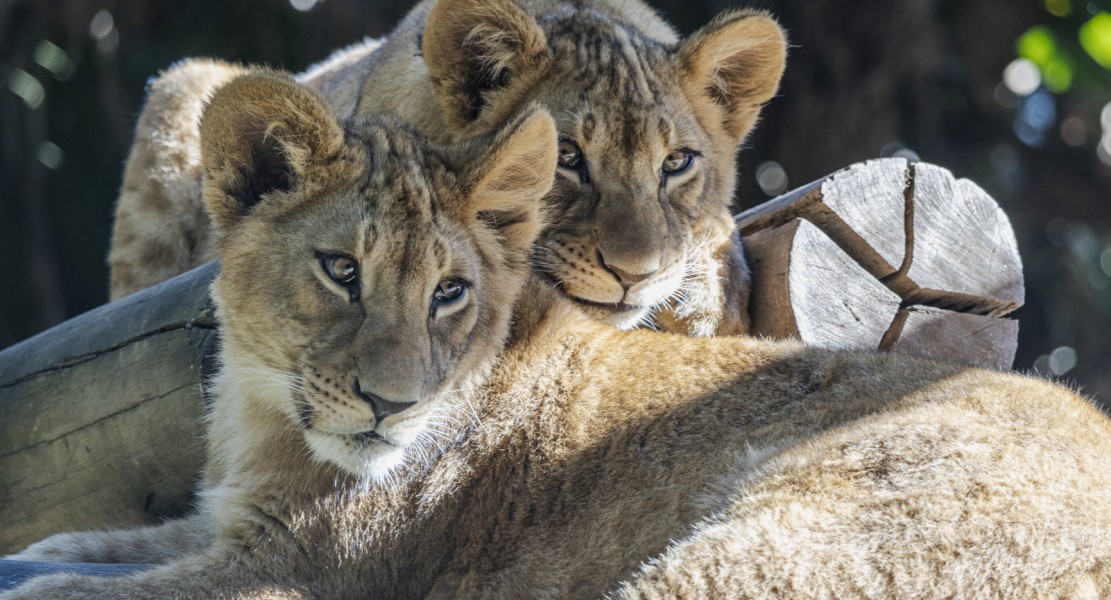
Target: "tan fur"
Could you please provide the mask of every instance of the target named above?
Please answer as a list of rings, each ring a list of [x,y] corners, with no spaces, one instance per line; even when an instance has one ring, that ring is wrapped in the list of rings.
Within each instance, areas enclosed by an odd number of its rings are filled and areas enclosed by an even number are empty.
[[[136,127],[137,133],[127,161],[114,226],[108,261],[111,268],[111,298],[116,299],[164,280],[212,259],[207,217],[200,201],[202,167],[200,162],[199,123],[204,104],[215,89],[245,69],[216,61],[189,60],[176,66],[150,84],[147,102]]]
[[[1090,402],[1063,388],[1040,380],[885,354],[836,352],[743,337],[693,338],[643,331],[619,332],[590,319],[526,267],[524,256],[544,217],[536,208],[550,181],[555,131],[543,113],[528,113],[495,139],[447,148],[434,148],[397,121],[330,122],[313,95],[271,73],[236,80],[216,94],[201,132],[222,270],[214,289],[225,340],[209,434],[211,457],[196,526],[216,535],[152,570],[116,580],[64,575],[41,578],[0,598],[597,598],[610,591],[622,597],[791,598],[1108,597],[1111,583],[1111,423]],[[324,395],[306,384],[314,371],[341,383],[358,376],[367,390],[421,389],[418,405],[378,423],[341,384]],[[359,299],[351,301],[320,275],[319,252],[344,251],[359,259],[364,278]],[[429,317],[429,296],[437,280],[459,276],[473,282],[466,306],[442,319]],[[242,193],[261,165],[280,165],[293,183],[256,195]],[[143,560],[127,532],[107,532],[98,543],[121,545],[113,559]],[[162,543],[161,558],[178,539],[144,530],[141,543]],[[357,434],[375,430],[397,447]],[[428,364],[426,347],[442,349]],[[309,420],[297,407],[310,402]]]
[[[728,11],[684,41],[639,0],[596,0],[586,3],[550,0],[426,0],[414,8],[385,43],[369,41],[341,51],[299,78],[322,92],[340,117],[383,112],[400,116],[442,143],[490,133],[534,102],[553,114],[561,137],[578,143],[583,152],[584,169],[562,169],[548,201],[556,210],[534,258],[535,265],[595,317],[623,328],[646,324],[693,335],[729,334],[747,331],[748,272],[729,210],[735,183],[735,155],[762,107],[775,93],[784,66],[785,40],[777,24],[761,13]],[[199,200],[200,155],[196,150],[196,124],[202,103],[214,87],[239,68],[218,63],[187,61],[165,73],[154,85],[136,131],[136,144],[126,170],[110,257],[113,298],[119,298],[212,258]],[[698,153],[688,171],[665,178],[660,167],[670,152],[686,149]],[[192,162],[179,167],[181,149],[191,149]],[[183,188],[193,194],[166,194],[162,188]]]

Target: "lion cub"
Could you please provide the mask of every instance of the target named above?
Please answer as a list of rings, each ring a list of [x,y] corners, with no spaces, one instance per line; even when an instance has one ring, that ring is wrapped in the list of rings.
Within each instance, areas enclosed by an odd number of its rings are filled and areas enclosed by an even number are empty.
[[[491,133],[535,102],[553,114],[558,130],[557,179],[548,196],[552,212],[536,250],[534,265],[595,317],[622,328],[652,323],[669,330],[698,335],[741,333],[747,330],[747,268],[729,209],[735,186],[735,157],[764,104],[775,95],[784,66],[786,41],[778,25],[762,12],[727,10],[684,41],[641,0],[425,0],[415,7],[384,43],[369,42],[343,50],[300,78],[323,93],[338,115],[384,113],[400,116],[440,143]],[[112,298],[119,298],[214,258],[200,196],[199,117],[208,95],[244,67],[206,60],[187,60],[155,79],[137,128],[119,199],[110,254]]]
[[[215,95],[201,125],[206,198],[222,270],[213,289],[223,327],[222,368],[209,428],[210,458],[197,515],[160,528],[54,537],[23,552],[22,558],[163,562],[143,573],[112,579],[57,574],[35,580],[1,598],[597,598],[608,592],[625,597],[1108,597],[1111,589],[1111,423],[1083,397],[1044,381],[891,355],[837,352],[740,337],[694,338],[640,331],[620,332],[587,318],[548,281],[530,274],[527,255],[548,211],[541,203],[555,175],[556,129],[543,111],[528,111],[492,140],[438,148],[398,121],[356,118],[339,124],[316,95],[279,75],[262,72],[234,80]]]

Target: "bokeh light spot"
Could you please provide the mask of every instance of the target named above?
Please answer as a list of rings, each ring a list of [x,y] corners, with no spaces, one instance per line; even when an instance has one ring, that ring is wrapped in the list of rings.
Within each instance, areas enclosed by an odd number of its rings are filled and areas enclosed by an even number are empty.
[[[33,76],[26,72],[17,68],[12,71],[9,77],[8,84],[9,89],[23,100],[32,109],[37,109],[42,103],[45,97],[45,90],[41,83]]]
[[[1104,248],[1100,256],[1100,267],[1104,274],[1111,278],[1111,246],[1109,246]]]
[[[1083,146],[1087,141],[1087,127],[1083,119],[1076,116],[1070,116],[1062,122],[1059,129],[1061,137],[1065,144],[1075,147]]]
[[[1048,357],[1047,365],[1051,373],[1056,376],[1061,376],[1072,370],[1077,365],[1077,352],[1072,348],[1067,346],[1063,346],[1057,348],[1050,353]]]
[[[1041,75],[1037,66],[1030,60],[1023,58],[1018,58],[1011,62],[1004,70],[1003,81],[1008,90],[1017,96],[1024,97],[1029,95],[1037,89],[1041,82]]]
[[[101,9],[94,16],[90,22],[89,28],[89,32],[91,36],[98,40],[103,39],[110,35],[114,27],[114,21],[110,12],[105,9]]]
[[[317,0],[289,0],[292,7],[298,11],[303,12],[309,11],[317,4]]]
[[[1106,165],[1111,166],[1111,101],[1102,108],[1100,115],[1100,121],[1102,129],[1101,139],[1097,149],[1097,157]]]
[[[1055,16],[1060,17],[1065,17],[1071,14],[1071,5],[1070,0],[1046,0],[1044,2],[1046,10]]]
[[[884,145],[880,150],[880,156],[885,157],[903,158],[911,162],[917,162],[921,160],[918,154],[900,141],[896,140]]]
[[[1014,131],[1017,137],[1028,146],[1035,147],[1041,146],[1045,142],[1046,132],[1056,123],[1056,104],[1052,95],[1042,88],[1021,101],[1014,123]]]
[[[1094,16],[1081,26],[1079,33],[1079,41],[1084,50],[1100,65],[1105,68],[1111,68],[1111,13],[1101,11]]]
[[[1046,85],[1049,89],[1055,93],[1060,94],[1068,91],[1072,84],[1073,76],[1073,67],[1067,59],[1059,55],[1050,59],[1043,69],[1043,78]]]
[[[64,161],[64,152],[60,147],[50,141],[44,140],[39,145],[36,154],[38,161],[53,171],[60,169]]]
[[[1057,52],[1057,42],[1055,36],[1046,26],[1038,25],[1027,30],[1016,42],[1016,48],[1018,55],[1029,60],[1039,67],[1047,65]]]
[[[1111,131],[1105,132],[1097,149],[1097,155],[1103,164],[1111,166]]]
[[[766,161],[757,166],[756,172],[756,179],[758,184],[764,193],[770,196],[777,196],[786,191],[788,184],[788,178],[786,173],[782,166],[777,162],[773,161]]]
[[[68,78],[72,70],[72,63],[65,51],[50,41],[43,39],[36,46],[33,53],[33,61],[49,71],[59,80],[64,80]]]

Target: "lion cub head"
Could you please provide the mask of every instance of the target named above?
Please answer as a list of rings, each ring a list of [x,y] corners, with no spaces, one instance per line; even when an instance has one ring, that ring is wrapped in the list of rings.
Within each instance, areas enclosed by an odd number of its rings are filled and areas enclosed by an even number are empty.
[[[278,73],[262,72],[235,79],[214,95],[201,123],[205,205],[212,218],[221,273],[213,288],[223,326],[223,367],[264,410],[283,415],[301,433],[314,455],[359,476],[379,476],[398,463],[454,393],[487,369],[505,341],[513,303],[529,272],[528,251],[541,227],[540,206],[554,179],[557,139],[550,116],[533,110],[506,127],[496,138],[451,148],[433,148],[403,122],[359,118],[339,124],[316,94]]]
[[[729,211],[735,184],[735,156],[763,106],[776,92],[785,64],[786,39],[775,21],[759,12],[727,11],[683,41],[653,14],[633,14],[629,23],[590,3],[570,3],[537,16],[510,0],[438,0],[428,15],[421,48],[431,81],[450,125],[460,138],[491,130],[531,101],[545,107],[555,119],[559,133],[558,178],[549,199],[555,207],[552,221],[538,243],[535,263],[563,292],[595,316],[623,328],[641,323],[650,309],[672,300],[682,301],[684,285],[693,278],[719,275],[705,272],[704,258],[730,242],[733,226]],[[623,12],[637,13],[631,4]]]

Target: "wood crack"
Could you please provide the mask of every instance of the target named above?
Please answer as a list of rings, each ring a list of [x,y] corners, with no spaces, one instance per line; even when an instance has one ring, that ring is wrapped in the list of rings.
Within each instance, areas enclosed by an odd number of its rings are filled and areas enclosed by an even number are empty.
[[[106,415],[72,430],[66,432],[49,439],[38,441],[34,443],[0,455],[0,459],[17,454],[44,444],[52,443],[63,439],[73,434],[138,408],[151,401],[158,400],[187,388],[197,385],[196,383],[188,383],[176,387],[166,392],[145,398],[125,408]]]
[[[203,316],[187,321],[169,324],[122,341],[114,345],[98,349],[94,351],[68,358],[50,366],[21,376],[11,381],[0,384],[0,390],[9,388],[44,375],[67,369],[95,359],[142,341],[162,334],[194,329],[208,331],[212,331],[217,328],[214,322],[207,319]]]

